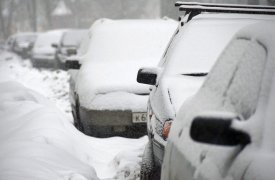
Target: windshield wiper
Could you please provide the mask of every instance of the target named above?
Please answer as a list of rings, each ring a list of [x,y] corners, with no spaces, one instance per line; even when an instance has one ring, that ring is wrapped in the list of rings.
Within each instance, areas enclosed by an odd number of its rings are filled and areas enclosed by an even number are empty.
[[[200,77],[207,76],[208,73],[185,73],[181,75],[187,76]]]

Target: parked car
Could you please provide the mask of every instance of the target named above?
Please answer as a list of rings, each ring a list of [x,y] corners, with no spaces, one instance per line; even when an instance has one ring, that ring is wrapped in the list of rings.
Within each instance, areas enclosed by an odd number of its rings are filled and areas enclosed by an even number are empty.
[[[177,116],[177,113],[182,104],[189,98],[196,93],[204,81],[206,76],[222,51],[236,32],[247,25],[260,21],[274,19],[272,15],[246,14],[235,13],[228,14],[228,12],[212,13],[197,13],[195,17],[190,18],[193,12],[191,8],[191,14],[186,15],[181,21],[181,25],[167,49],[162,59],[157,67],[142,68],[139,72],[137,79],[140,83],[152,85],[148,103],[147,129],[148,133],[149,141],[144,151],[141,169],[141,180],[146,179],[159,179],[165,148],[172,123]]]
[[[77,54],[77,49],[79,48],[81,41],[86,34],[88,34],[88,30],[80,29],[72,29],[74,30],[69,30],[63,34],[60,44],[55,43],[51,45],[56,48],[57,48],[56,54],[56,58],[58,63],[58,66],[63,69],[65,68],[65,62],[68,57]]]
[[[13,36],[14,40],[13,44],[11,48],[13,52],[17,53],[19,55],[23,58],[28,58],[33,47],[35,41],[36,41],[38,34],[39,33],[30,32],[26,32],[24,33],[20,33],[16,34]]]
[[[156,65],[161,58],[162,54],[177,26],[176,22],[170,19],[152,20],[116,20],[100,19],[94,23],[89,31],[90,42],[88,43],[88,51],[82,58],[81,68],[77,74],[75,88],[71,94],[74,94],[73,111],[76,126],[86,134],[102,137],[117,135],[132,137],[136,136],[145,135],[146,129],[146,107],[149,91],[149,86],[136,83],[136,73],[141,66]],[[72,67],[80,67],[77,61],[73,61],[77,64],[72,63]]]
[[[239,32],[231,41],[221,55],[202,86],[199,90],[189,101],[184,103],[180,109],[177,118],[173,123],[166,148],[162,171],[161,179],[166,180],[182,179],[213,180],[217,179],[252,180],[268,180],[274,179],[274,175],[275,155],[272,149],[274,149],[274,133],[273,129],[274,125],[274,91],[275,53],[274,49],[275,45],[275,21],[271,22],[259,23],[250,25]]]
[[[52,44],[56,43],[59,44],[61,40],[63,33],[67,31],[68,30],[51,30],[53,31],[48,31],[40,34],[35,42],[34,46],[32,50],[31,57],[32,62],[34,67],[42,67],[53,68],[57,68],[57,60],[55,59],[56,49],[57,48],[52,47]]]
[[[82,63],[82,60],[85,59],[85,56],[88,50],[90,41],[91,41],[91,36],[89,35],[91,31],[92,30],[87,30],[89,31],[85,34],[84,35],[79,47],[76,52],[76,55],[73,55],[66,58],[65,65],[65,69],[67,69],[70,76],[69,83],[70,86],[69,91],[69,97],[72,109],[72,113],[74,117],[74,120],[79,119],[79,117],[76,117],[76,111],[75,113],[76,107],[76,103],[75,99],[77,98],[75,91],[75,84],[77,75]],[[74,125],[78,127],[78,125],[75,121]],[[73,68],[72,65],[75,65]]]

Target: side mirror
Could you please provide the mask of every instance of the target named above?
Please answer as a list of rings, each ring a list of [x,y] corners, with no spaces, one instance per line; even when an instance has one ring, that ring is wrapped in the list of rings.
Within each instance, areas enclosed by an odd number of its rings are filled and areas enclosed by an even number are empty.
[[[240,119],[236,115],[229,113],[209,113],[204,115],[200,115],[194,118],[191,127],[190,131],[190,135],[193,140],[198,142],[216,145],[232,146],[239,145],[245,145],[250,143],[251,142],[250,137],[247,133],[236,129],[232,128],[232,123],[235,121],[239,121]]]
[[[27,48],[30,49],[32,49],[34,45],[34,43],[29,43]]]
[[[58,48],[58,44],[57,43],[53,43],[50,45],[54,48]]]
[[[74,60],[67,60],[65,63],[65,68],[68,69],[80,69],[81,65],[79,62],[80,61]]]
[[[139,83],[151,85],[156,85],[157,81],[157,77],[159,73],[160,69],[158,68],[141,68],[138,72],[137,78],[137,82]]]
[[[69,56],[74,55],[78,54],[77,53],[77,50],[74,48],[70,48],[66,50],[66,51]]]

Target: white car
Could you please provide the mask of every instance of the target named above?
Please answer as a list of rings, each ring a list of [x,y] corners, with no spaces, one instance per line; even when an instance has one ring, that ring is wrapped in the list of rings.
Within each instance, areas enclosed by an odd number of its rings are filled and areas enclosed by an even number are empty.
[[[88,32],[88,30],[84,29],[71,29],[64,33],[59,44],[53,44],[53,46],[57,48],[56,59],[58,63],[59,68],[65,68],[65,61],[69,58],[67,57],[75,55],[77,54],[77,50],[80,46],[81,42],[83,39],[83,38],[87,36]]]
[[[64,32],[66,32],[66,30],[51,30],[53,31],[48,31],[40,34],[37,38],[34,44],[31,55],[31,59],[34,67],[43,67],[56,68],[57,66],[57,62],[55,57],[56,55],[56,48],[52,47],[52,44],[60,44],[61,39]]]
[[[186,179],[207,180],[270,180],[274,179],[275,175],[274,169],[275,165],[274,140],[274,101],[275,45],[275,21],[271,22],[257,23],[250,25],[238,32],[230,42],[218,59],[203,85],[193,97],[182,105],[175,121],[173,122],[167,144],[163,163],[161,179],[166,180]]]
[[[141,85],[136,82],[136,76],[138,69],[144,66],[153,66],[158,63],[168,43],[176,29],[178,24],[176,21],[170,19],[150,20],[118,20],[100,19],[94,23],[89,31],[90,42],[88,44],[88,51],[79,59],[81,62],[81,67],[76,76],[75,80],[75,89],[71,91],[74,96],[73,108],[76,126],[82,131],[87,134],[100,137],[107,136],[120,135],[132,137],[146,134],[146,112],[149,89],[148,85]]]
[[[201,13],[188,21],[189,15],[185,16],[181,23],[185,24],[179,28],[167,50],[162,60],[156,68],[145,68],[141,69],[138,78],[140,83],[148,84],[152,84],[148,105],[148,117],[147,124],[149,141],[144,152],[141,170],[141,179],[151,179],[150,177],[159,175],[163,159],[165,148],[171,125],[177,116],[179,108],[185,101],[196,93],[204,81],[206,76],[222,51],[237,31],[246,26],[256,22],[274,20],[274,17],[270,15],[221,13]]]

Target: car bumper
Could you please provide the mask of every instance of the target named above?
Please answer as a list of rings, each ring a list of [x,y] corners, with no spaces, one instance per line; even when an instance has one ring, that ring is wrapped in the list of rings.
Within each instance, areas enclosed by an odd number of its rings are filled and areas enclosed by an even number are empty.
[[[53,56],[33,56],[32,58],[32,62],[34,67],[42,67],[55,68],[57,63],[56,62],[55,57]]]
[[[102,137],[105,136],[111,136],[115,135],[131,137],[139,137],[147,134],[146,126],[146,122],[134,123],[133,120],[133,112],[129,110],[124,110],[126,111],[120,110],[88,110],[82,107],[80,107],[80,118],[83,125],[84,131],[85,133],[91,135],[95,135],[92,133],[96,130],[94,129],[101,131],[100,135],[97,135]]]
[[[153,137],[149,135],[150,140],[151,138],[152,145],[153,155],[154,163],[157,167],[161,167],[163,162],[163,160],[165,149],[165,145],[162,144],[157,140]]]

